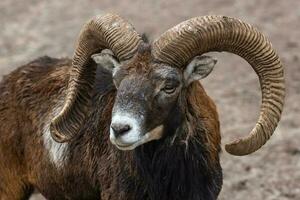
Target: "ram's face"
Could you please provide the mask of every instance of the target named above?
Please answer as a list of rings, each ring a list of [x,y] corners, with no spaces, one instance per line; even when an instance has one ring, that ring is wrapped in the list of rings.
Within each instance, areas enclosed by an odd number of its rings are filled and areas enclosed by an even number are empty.
[[[132,149],[139,145],[152,140],[160,139],[163,133],[164,123],[175,103],[179,94],[182,84],[182,76],[177,69],[167,66],[153,66],[146,71],[141,70],[140,72],[136,71],[123,76],[116,72],[114,77],[114,81],[117,88],[117,94],[112,114],[110,134],[110,139],[118,148],[123,150]]]
[[[194,80],[201,79],[191,75],[194,73],[199,76],[199,71],[194,72],[195,68],[182,71],[177,68],[163,64],[159,64],[152,61],[150,51],[139,54],[129,62],[124,64],[120,63],[110,55],[103,53],[93,56],[93,59],[99,64],[111,70],[113,81],[117,89],[117,93],[113,109],[110,130],[110,140],[115,146],[122,150],[131,150],[140,145],[153,140],[157,140],[163,137],[165,127],[170,118],[174,118],[174,111],[177,109],[175,105],[182,89]],[[212,68],[208,69],[202,66],[202,74],[204,68],[206,69],[205,74],[208,74]],[[215,60],[208,60],[211,61],[212,67],[215,63]],[[192,64],[193,67],[200,64],[197,62]]]

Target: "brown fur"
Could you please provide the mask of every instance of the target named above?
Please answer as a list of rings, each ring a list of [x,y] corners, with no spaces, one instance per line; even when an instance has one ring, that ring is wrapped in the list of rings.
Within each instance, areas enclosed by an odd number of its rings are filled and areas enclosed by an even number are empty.
[[[49,119],[54,105],[60,104],[64,97],[68,79],[68,73],[71,67],[71,61],[67,59],[53,59],[46,56],[19,68],[3,79],[0,85],[0,185],[0,200],[26,199],[30,195],[34,188],[38,189],[47,199],[93,199],[97,196],[102,199],[137,199],[136,192],[137,188],[143,188],[143,181],[137,175],[133,152],[122,152],[118,150],[110,143],[108,138],[112,107],[114,103],[115,89],[104,91],[94,91],[95,95],[89,117],[79,136],[70,141],[66,165],[59,169],[50,161],[48,151],[45,147],[42,137],[43,127]],[[197,119],[201,119],[206,133],[205,139],[212,166],[219,164],[220,138],[218,115],[214,103],[206,94],[200,83],[193,83],[188,89],[187,94],[189,94],[187,100],[188,105]],[[137,187],[121,189],[124,179],[129,184],[133,184]],[[103,83],[103,76],[98,76],[95,85]],[[198,136],[188,135],[186,139]],[[191,124],[200,122],[192,121]]]
[[[33,188],[31,184],[36,178],[34,170],[35,170],[37,163],[41,162],[46,159],[41,137],[39,130],[43,124],[41,119],[45,118],[56,98],[65,86],[68,80],[67,71],[70,64],[70,60],[55,60],[47,57],[43,57],[25,66],[19,68],[7,76],[3,78],[0,88],[0,173],[1,180],[0,183],[0,199],[23,199],[20,197],[26,197],[31,192]]]
[[[206,93],[204,89],[200,83],[198,82],[194,82],[188,89],[188,94],[189,92],[188,98],[190,103],[187,107],[192,107],[195,112],[192,114],[197,115],[199,115],[195,118],[200,119],[201,119],[201,121],[204,125],[204,126],[207,131],[206,139],[207,141],[207,149],[208,149],[213,162],[218,162],[219,153],[221,149],[220,146],[221,139],[220,130],[220,126],[218,118],[218,114],[216,108],[216,106],[212,100]],[[195,121],[194,123],[200,123]],[[198,95],[193,95],[196,94]]]

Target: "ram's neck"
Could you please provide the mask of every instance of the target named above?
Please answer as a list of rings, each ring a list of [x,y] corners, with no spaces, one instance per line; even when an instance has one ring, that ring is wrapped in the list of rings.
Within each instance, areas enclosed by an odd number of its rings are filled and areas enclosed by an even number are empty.
[[[178,105],[173,110],[170,116],[170,120],[165,125],[165,133],[166,137],[162,140],[150,142],[136,149],[135,154],[135,158],[137,162],[139,174],[145,182],[151,199],[189,199],[193,200],[206,199],[204,200],[216,199],[222,184],[222,174],[219,159],[219,138],[218,121],[215,108],[211,101],[200,84],[196,83],[189,88],[178,100]]]
[[[137,162],[138,172],[143,180],[144,178],[148,193],[151,197],[151,199],[193,199],[199,199],[211,200],[216,199],[221,187],[222,179],[221,169],[219,163],[212,164],[210,156],[204,143],[201,138],[188,137],[186,138],[167,138],[162,142],[153,142],[136,149],[135,158]],[[184,127],[179,127],[180,131],[183,131]],[[204,130],[196,130],[200,132]],[[184,135],[187,133],[181,133]]]

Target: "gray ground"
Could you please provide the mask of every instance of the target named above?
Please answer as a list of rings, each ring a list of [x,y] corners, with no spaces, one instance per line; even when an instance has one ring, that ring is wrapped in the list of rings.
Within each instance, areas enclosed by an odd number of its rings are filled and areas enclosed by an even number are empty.
[[[300,115],[299,101],[300,97],[300,0],[250,0],[246,1],[238,0],[218,0],[213,1],[195,0],[184,1],[180,0],[159,1],[159,0],[145,1],[137,0],[123,1],[103,0],[99,1],[91,0],[28,0],[24,1],[14,0],[0,0],[0,75],[6,74],[20,65],[45,54],[55,57],[72,56],[75,40],[82,25],[91,16],[111,11],[118,13],[131,21],[139,32],[146,32],[154,39],[170,27],[190,17],[211,14],[219,14],[237,17],[256,26],[269,37],[281,57],[286,70],[287,94],[286,105],[281,122],[270,142],[259,151],[247,157],[233,157],[224,152],[221,157],[224,171],[224,185],[219,200],[246,200],[275,200],[300,199],[300,129],[299,125]],[[215,100],[218,106],[221,119],[223,144],[235,137],[245,135],[250,131],[257,118],[260,102],[260,94],[258,80],[250,66],[237,56],[218,53],[219,63],[213,73],[203,82],[208,92]],[[43,198],[38,195],[34,195],[35,200]]]

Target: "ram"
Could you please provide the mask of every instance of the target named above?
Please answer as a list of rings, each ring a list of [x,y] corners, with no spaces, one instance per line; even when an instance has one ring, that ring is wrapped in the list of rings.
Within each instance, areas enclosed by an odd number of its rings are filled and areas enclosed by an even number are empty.
[[[249,62],[259,78],[262,91],[262,103],[259,118],[250,135],[226,145],[225,150],[234,155],[247,155],[259,149],[272,135],[280,119],[285,92],[284,87],[283,68],[277,55],[265,37],[253,27],[236,19],[222,16],[209,16],[193,18],[178,25],[167,31],[151,44],[143,39],[127,21],[116,15],[108,14],[95,17],[88,22],[80,33],[73,60],[43,57],[17,69],[2,80],[0,90],[0,199],[27,199],[35,188],[48,199],[110,199],[127,200],[140,199],[165,200],[169,199],[212,200],[217,198],[222,186],[222,172],[219,160],[220,144],[221,139],[217,112],[214,103],[205,92],[199,81],[210,73],[216,63],[215,59],[202,54],[212,51],[227,51],[239,55]]]

